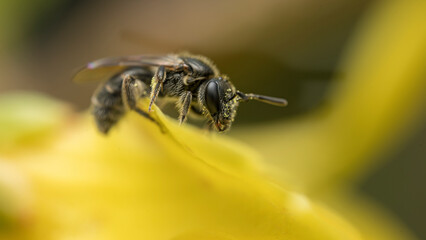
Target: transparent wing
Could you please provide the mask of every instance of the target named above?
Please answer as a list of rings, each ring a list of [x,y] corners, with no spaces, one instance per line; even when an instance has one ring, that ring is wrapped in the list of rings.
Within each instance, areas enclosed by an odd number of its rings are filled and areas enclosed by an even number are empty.
[[[151,67],[160,66],[164,66],[167,68],[178,69],[186,66],[184,62],[176,55],[157,56],[147,55],[138,55],[134,56],[130,56],[107,58],[100,59],[89,63],[85,66],[80,69],[73,77],[73,81],[78,82],[103,81],[107,80],[125,69],[132,66]]]
[[[84,82],[101,81],[105,81],[122,71],[127,67],[124,66],[111,66],[107,67],[102,67],[94,69],[92,69],[85,67],[81,68],[73,77],[72,80],[75,82],[80,83]]]

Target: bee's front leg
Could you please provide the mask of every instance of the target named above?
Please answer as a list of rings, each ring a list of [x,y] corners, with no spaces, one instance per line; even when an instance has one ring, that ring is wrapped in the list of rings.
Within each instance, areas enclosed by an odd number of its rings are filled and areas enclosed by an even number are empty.
[[[166,78],[166,74],[165,67],[163,66],[159,66],[157,70],[152,79],[151,83],[151,87],[150,102],[148,110],[150,113],[153,104],[158,96],[158,95],[160,91],[163,87],[163,84]]]
[[[178,104],[180,106],[180,110],[179,123],[182,124],[186,119],[191,106],[192,98],[192,94],[190,91],[186,91],[180,96]]]

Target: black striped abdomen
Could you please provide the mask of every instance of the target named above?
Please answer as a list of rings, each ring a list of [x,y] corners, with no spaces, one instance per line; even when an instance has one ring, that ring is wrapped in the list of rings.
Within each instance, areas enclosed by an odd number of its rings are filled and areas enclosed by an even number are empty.
[[[94,115],[95,121],[100,132],[105,133],[105,134],[122,118],[126,111],[126,109],[123,103],[122,95],[122,91],[123,75],[129,74],[140,80],[144,81],[150,81],[153,75],[149,69],[143,68],[130,68],[126,70],[121,73],[116,75],[106,82],[102,84],[92,97],[92,114]]]
[[[93,104],[92,114],[93,114],[98,128],[101,132],[106,134],[110,129],[113,126],[117,123],[124,114],[125,110],[121,94],[121,89],[122,81],[121,76],[117,78],[113,78],[101,86],[95,93],[92,98],[92,106]]]

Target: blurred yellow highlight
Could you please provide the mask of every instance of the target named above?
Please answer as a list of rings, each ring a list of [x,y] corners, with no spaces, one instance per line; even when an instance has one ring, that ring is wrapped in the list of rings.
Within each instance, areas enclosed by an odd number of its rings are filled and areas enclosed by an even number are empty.
[[[328,106],[306,117],[287,122],[233,132],[253,149],[224,135],[209,135],[189,125],[181,126],[164,115],[155,106],[153,117],[161,124],[161,128],[131,111],[106,137],[98,133],[89,114],[73,115],[66,105],[39,95],[25,94],[3,96],[0,101],[0,239],[154,239],[192,240],[206,239],[232,240],[241,239],[372,239],[414,239],[410,232],[389,213],[356,192],[354,184],[376,163],[371,162],[373,157],[402,139],[416,119],[424,96],[426,70],[424,64],[426,57],[426,1],[377,1],[364,19],[342,65],[345,70],[345,80],[336,85]],[[140,102],[142,109],[147,109],[147,101]]]
[[[252,150],[224,136],[207,136],[201,131],[189,126],[179,127],[175,121],[171,121],[155,108],[154,116],[162,125],[163,133],[151,122],[134,113],[129,113],[113,131],[106,137],[97,132],[91,118],[85,116],[69,125],[49,140],[48,147],[42,150],[17,152],[12,158],[2,157],[1,163],[14,169],[13,179],[6,174],[2,176],[2,193],[12,197],[0,207],[5,218],[1,233],[8,239],[292,239],[360,239],[356,231],[341,218],[303,196],[289,192],[266,181],[258,170],[260,163]],[[12,193],[6,189],[15,189],[22,185],[31,201],[15,206],[16,211],[7,211],[13,202],[24,195]],[[34,144],[43,139],[41,135],[32,139]],[[37,107],[37,97],[33,98],[31,107]],[[20,217],[9,215],[18,213]],[[27,103],[20,108],[27,108]],[[23,180],[15,181],[18,177]]]

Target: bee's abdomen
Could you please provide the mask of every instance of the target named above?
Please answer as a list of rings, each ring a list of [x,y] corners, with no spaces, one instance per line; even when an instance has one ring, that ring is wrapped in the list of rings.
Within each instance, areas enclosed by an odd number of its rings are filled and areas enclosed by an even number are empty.
[[[100,87],[95,93],[92,98],[92,111],[98,128],[101,132],[106,134],[121,118],[125,114],[126,110],[123,103],[122,94],[122,89],[123,77],[126,75],[130,75],[141,81],[149,86],[152,78],[153,74],[148,68],[135,67],[131,67],[119,73],[114,76]]]
[[[106,134],[120,119],[125,113],[125,109],[123,104],[121,92],[122,79],[111,79],[102,86],[92,98],[92,103],[93,107],[92,111],[98,128],[101,132]]]

